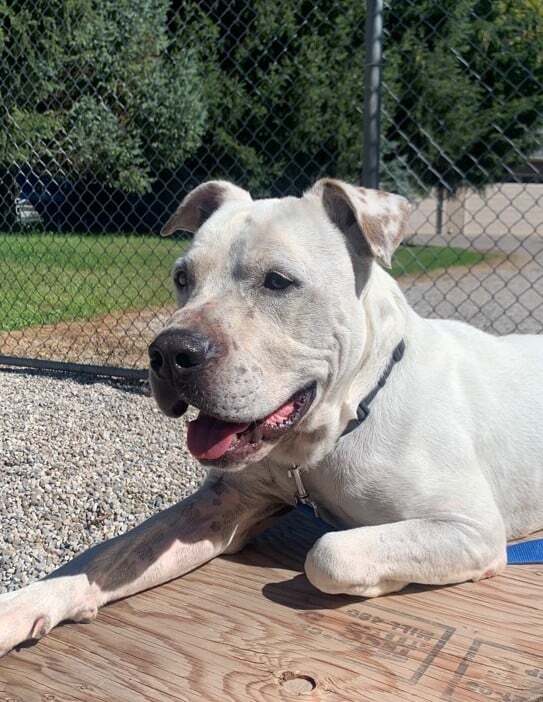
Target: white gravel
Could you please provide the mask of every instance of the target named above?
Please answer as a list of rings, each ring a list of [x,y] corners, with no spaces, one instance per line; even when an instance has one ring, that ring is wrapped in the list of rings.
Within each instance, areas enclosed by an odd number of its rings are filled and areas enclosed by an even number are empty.
[[[195,489],[203,477],[202,470],[185,450],[185,421],[167,419],[159,412],[143,384],[72,376],[49,372],[35,372],[1,368],[0,377],[0,592],[9,591],[44,575],[94,543],[124,532],[152,514],[174,503]]]

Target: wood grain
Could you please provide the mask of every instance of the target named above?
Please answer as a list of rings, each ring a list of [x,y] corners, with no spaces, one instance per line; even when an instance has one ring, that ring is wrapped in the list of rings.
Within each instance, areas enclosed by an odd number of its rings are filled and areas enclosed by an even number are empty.
[[[503,576],[479,582],[439,588],[412,587],[401,593],[374,600],[324,595],[313,589],[302,574],[304,554],[320,533],[312,522],[295,513],[236,557],[220,558],[181,579],[105,608],[94,623],[83,625],[67,624],[36,645],[19,649],[0,661],[0,702],[185,702],[299,700],[335,702],[416,702],[455,701],[532,702],[543,697],[543,566],[511,566]]]

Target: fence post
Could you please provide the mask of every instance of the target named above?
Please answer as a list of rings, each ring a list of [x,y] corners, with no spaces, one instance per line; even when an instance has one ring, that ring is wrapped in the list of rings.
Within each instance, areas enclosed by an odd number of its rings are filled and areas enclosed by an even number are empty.
[[[365,35],[365,49],[363,135],[363,158],[362,183],[364,187],[379,188],[380,153],[381,82],[383,37],[383,0],[367,0]]]

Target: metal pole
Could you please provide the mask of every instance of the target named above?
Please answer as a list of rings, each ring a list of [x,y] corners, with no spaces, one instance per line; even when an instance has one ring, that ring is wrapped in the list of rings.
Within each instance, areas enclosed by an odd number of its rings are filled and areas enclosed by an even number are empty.
[[[383,0],[367,0],[367,10],[365,32],[365,54],[363,153],[362,186],[370,188],[379,188],[380,157],[380,131],[381,97],[382,56],[383,42]]]

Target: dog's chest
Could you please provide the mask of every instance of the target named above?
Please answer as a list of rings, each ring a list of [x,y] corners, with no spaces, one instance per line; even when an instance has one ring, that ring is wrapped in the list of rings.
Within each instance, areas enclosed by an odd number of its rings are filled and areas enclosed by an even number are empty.
[[[314,504],[321,518],[339,528],[343,528],[382,523],[386,510],[376,494],[374,486],[362,479],[360,474],[356,475],[338,469],[336,465],[325,462],[315,467],[300,468],[297,479],[293,472],[283,469],[272,470],[274,481],[280,488],[283,498],[291,504],[295,504],[305,497],[306,503]]]

